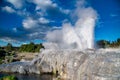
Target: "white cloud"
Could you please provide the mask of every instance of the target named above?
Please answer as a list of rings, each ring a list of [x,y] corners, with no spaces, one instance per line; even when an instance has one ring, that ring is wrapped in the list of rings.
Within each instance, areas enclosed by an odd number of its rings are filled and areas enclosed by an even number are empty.
[[[33,0],[33,4],[34,3],[37,5],[36,10],[41,9],[43,9],[49,6],[56,7],[57,6],[54,2],[53,4],[51,0]]]
[[[25,0],[8,0],[6,1],[14,5],[15,8],[19,9],[23,7],[24,3],[23,1]]]
[[[31,37],[34,37],[39,35],[39,32],[33,32],[35,33],[31,33],[27,36]]]
[[[22,22],[24,28],[27,29],[31,29],[43,26],[44,24],[48,24],[50,21],[42,17],[37,19],[32,19],[32,17],[28,17],[27,19],[23,20],[23,24]]]
[[[50,22],[50,21],[42,17],[40,19],[39,17],[39,22],[43,24],[46,24]]]
[[[34,0],[32,1],[35,5],[36,3],[36,9],[34,9],[38,12],[37,13],[41,15],[41,16],[48,15],[50,14],[47,14],[47,10],[55,10],[65,14],[68,14],[70,11],[68,9],[64,9],[60,7],[55,3],[52,2],[52,0]],[[36,10],[41,10],[39,11]]]
[[[17,13],[18,15],[22,16],[26,16],[26,17],[30,16],[31,13],[26,10],[26,8],[22,10],[18,10]]]
[[[17,40],[9,38],[10,37],[5,37],[2,39],[0,39],[1,40],[5,42],[7,42],[11,43],[11,42],[15,43],[19,42]]]
[[[24,25],[22,26],[26,29],[29,29],[34,28],[39,26],[38,23],[38,21],[36,20],[31,19],[33,18],[28,18],[24,20],[22,24]]]
[[[8,6],[4,6],[6,7],[2,7],[2,10],[7,12],[10,13],[15,13],[16,11],[10,7]]]
[[[48,31],[52,29],[47,25],[50,21],[47,19],[43,17],[38,18],[40,17],[37,18],[33,18],[33,16],[29,17],[22,21],[24,22],[22,22],[24,30],[27,30],[29,32],[25,35],[23,36],[27,36],[25,37],[29,40],[38,39],[43,39],[47,32]]]
[[[70,12],[70,10],[66,9],[59,8],[61,12],[66,13],[64,14],[69,14]]]
[[[66,14],[64,15],[69,14],[70,10],[68,9],[64,9],[57,5],[57,3],[55,3],[51,0],[27,0],[27,1],[36,5],[35,11],[37,16],[38,14],[40,17],[47,16],[51,16],[52,15],[53,16],[52,12],[53,13],[55,13],[57,15],[62,15]],[[41,21],[41,20],[40,19],[40,21]]]

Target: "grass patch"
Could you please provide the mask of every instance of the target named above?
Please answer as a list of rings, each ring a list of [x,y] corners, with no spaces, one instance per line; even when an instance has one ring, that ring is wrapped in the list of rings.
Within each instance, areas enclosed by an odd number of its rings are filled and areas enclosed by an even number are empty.
[[[1,80],[18,80],[18,78],[16,76],[12,75],[10,76],[5,76],[1,78],[0,79]]]

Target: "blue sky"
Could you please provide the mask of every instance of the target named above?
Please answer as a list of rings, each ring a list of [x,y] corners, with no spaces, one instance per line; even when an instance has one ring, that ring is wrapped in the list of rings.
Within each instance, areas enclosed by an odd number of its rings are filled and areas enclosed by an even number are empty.
[[[61,27],[62,23],[67,22],[69,22],[74,25],[74,21],[71,17],[71,14],[73,10],[74,10],[76,6],[75,5],[77,0],[0,0],[0,46],[6,45],[8,43],[6,42],[10,42],[15,46],[17,46],[26,43],[30,43],[28,42],[32,41],[36,43],[40,43],[45,41],[45,35],[46,35],[48,31],[56,30],[57,29],[61,29]],[[98,19],[96,23],[95,30],[95,40],[105,39],[106,40],[111,40],[109,41],[115,40],[118,38],[120,38],[120,0],[107,0],[109,1],[101,0],[83,0],[86,1],[87,5],[88,6],[92,7],[97,13],[98,15]]]

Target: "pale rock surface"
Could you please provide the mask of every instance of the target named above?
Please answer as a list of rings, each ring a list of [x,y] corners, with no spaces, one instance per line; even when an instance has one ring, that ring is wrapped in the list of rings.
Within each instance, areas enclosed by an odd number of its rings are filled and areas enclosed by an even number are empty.
[[[30,73],[34,73],[38,74],[43,73],[51,73],[51,72],[59,74],[60,77],[63,78],[71,80],[120,80],[120,50],[106,50],[102,49],[98,50],[87,50],[83,51],[73,50],[53,50],[47,49],[49,50],[44,50],[38,55],[39,56],[35,58],[30,62],[15,62],[13,63],[0,65],[0,71],[3,72],[18,72],[23,74]]]

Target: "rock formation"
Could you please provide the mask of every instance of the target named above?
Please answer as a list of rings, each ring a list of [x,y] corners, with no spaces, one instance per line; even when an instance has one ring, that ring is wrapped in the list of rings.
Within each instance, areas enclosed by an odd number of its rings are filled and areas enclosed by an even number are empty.
[[[38,74],[43,73],[53,73],[57,74],[62,78],[73,80],[120,80],[120,50],[111,50],[113,51],[107,50],[87,50],[80,52],[82,51],[74,50],[44,50],[38,55],[39,56],[35,58],[30,62],[16,62],[8,64],[4,64],[0,65],[0,71],[3,72],[18,72],[24,74],[34,73]]]

